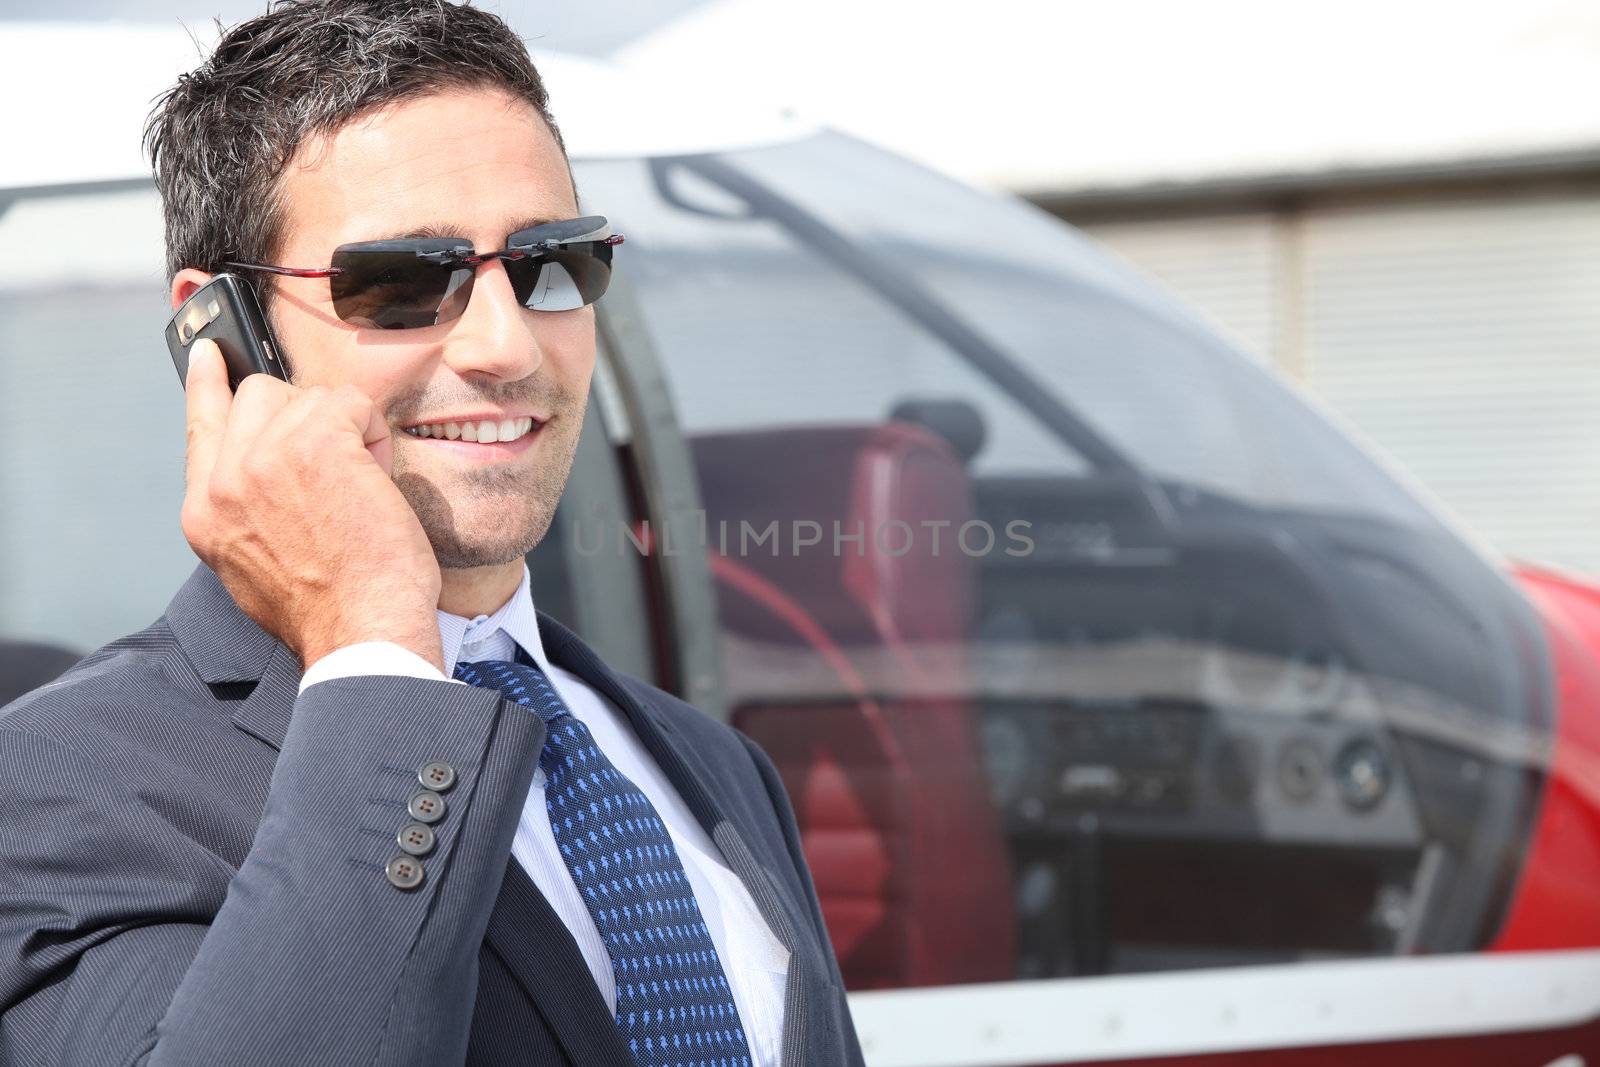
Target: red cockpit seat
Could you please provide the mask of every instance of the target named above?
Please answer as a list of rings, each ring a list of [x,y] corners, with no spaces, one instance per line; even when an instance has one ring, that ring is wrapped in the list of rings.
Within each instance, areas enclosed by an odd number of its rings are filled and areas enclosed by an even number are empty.
[[[911,423],[801,427],[693,438],[723,630],[734,721],[772,756],[795,805],[807,857],[849,989],[934,985],[1006,979],[1016,975],[1010,864],[981,767],[966,659],[977,569],[955,538],[974,510],[966,471],[943,440]],[[795,536],[815,537],[820,529],[821,543],[800,547]],[[753,540],[775,523],[776,539]]]

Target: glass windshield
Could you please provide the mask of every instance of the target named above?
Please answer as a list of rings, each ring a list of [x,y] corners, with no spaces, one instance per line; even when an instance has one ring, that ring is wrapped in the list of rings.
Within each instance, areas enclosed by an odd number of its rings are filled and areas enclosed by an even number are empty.
[[[1434,521],[1412,494],[1297,396],[1078,234],[1015,198],[985,194],[831,131],[804,142],[749,150],[728,160],[744,175],[852,242],[866,263],[887,262],[1129,461],[1159,478],[1267,506],[1359,513],[1412,524]],[[872,331],[877,317],[856,313],[868,287],[794,275],[807,261],[788,253],[797,236],[752,221],[710,220],[745,209],[690,167],[664,167],[662,187],[688,210],[652,220],[683,235],[678,281],[651,274],[652,286],[671,286],[690,314],[727,321],[732,332],[752,317],[767,323],[777,343],[838,324],[828,343],[779,366],[761,360],[759,373],[778,387],[767,394],[793,417],[813,406],[839,415],[887,395],[889,381],[906,397],[930,392],[966,398],[982,413],[987,440],[972,462],[978,473],[1052,473],[1083,458],[980,366],[916,329],[888,344]],[[768,421],[779,412],[765,410],[736,375],[755,373],[756,362],[728,353],[719,358],[739,365],[685,369],[683,418],[693,428]],[[762,299],[722,300],[719,281],[755,271],[775,281]],[[602,163],[584,171],[586,183],[606,169]],[[650,271],[648,258],[631,266]]]
[[[718,156],[586,161],[576,169],[581,194],[629,238],[621,257],[695,461],[733,721],[771,753],[796,804],[829,924],[852,989],[1408,952],[1472,946],[1492,924],[1527,814],[1523,758],[1549,712],[1536,621],[1509,583],[1398,481],[1302,398],[1066,226],[1023,203],[970,189],[837,133]]]

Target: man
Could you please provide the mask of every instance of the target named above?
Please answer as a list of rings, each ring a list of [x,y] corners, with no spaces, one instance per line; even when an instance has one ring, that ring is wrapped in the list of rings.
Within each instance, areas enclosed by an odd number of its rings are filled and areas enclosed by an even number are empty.
[[[0,716],[0,1062],[18,1065],[802,1064],[859,1063],[861,1056],[788,801],[770,762],[749,740],[654,687],[610,670],[576,635],[534,607],[523,557],[546,533],[571,466],[595,356],[594,309],[613,243],[586,221],[570,245],[529,243],[584,215],[541,82],[519,40],[494,16],[439,0],[304,0],[240,25],[162,100],[148,134],[164,205],[174,308],[225,266],[255,279],[292,382],[254,374],[232,391],[215,345],[196,343],[187,376],[188,454],[182,529],[203,563],[152,627],[107,646]]]

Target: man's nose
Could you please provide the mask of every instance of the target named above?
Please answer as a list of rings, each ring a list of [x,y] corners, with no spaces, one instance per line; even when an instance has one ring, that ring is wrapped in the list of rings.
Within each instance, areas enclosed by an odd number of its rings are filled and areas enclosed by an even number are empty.
[[[475,373],[508,380],[517,380],[532,374],[543,363],[543,353],[533,325],[534,314],[521,306],[516,297],[503,261],[496,259],[478,265],[466,309],[451,331],[445,346],[445,363],[464,378]]]

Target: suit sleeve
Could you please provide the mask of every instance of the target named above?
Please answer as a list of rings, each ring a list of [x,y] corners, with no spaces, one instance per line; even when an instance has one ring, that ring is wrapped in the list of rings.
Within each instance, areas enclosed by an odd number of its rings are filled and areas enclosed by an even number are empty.
[[[0,899],[0,1061],[20,1067],[278,1065],[437,1065],[463,1062],[476,994],[478,953],[509,856],[512,838],[543,739],[543,723],[492,691],[431,680],[372,676],[326,681],[299,694],[252,847],[237,872],[201,841],[194,799],[152,782],[119,781],[92,755],[28,732],[0,729]],[[446,762],[456,771],[419,886],[398,889],[385,874],[423,764]]]
[[[756,766],[783,831],[784,840],[792,862],[800,878],[811,920],[824,949],[839,996],[838,1012],[842,1021],[843,1037],[848,1063],[852,1067],[864,1067],[864,1058],[854,1026],[843,979],[822,912],[812,876],[803,850],[800,832],[792,805],[777,769],[763,749],[747,735],[738,733]]]

